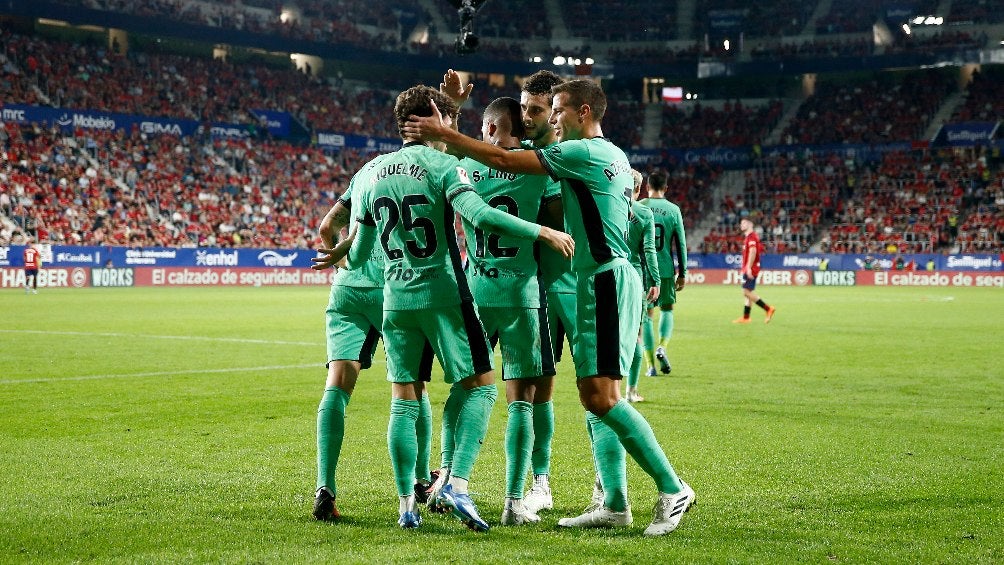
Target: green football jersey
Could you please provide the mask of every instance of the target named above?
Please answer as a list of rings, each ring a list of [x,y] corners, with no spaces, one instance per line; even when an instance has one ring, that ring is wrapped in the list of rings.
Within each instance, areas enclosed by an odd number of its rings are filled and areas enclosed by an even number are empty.
[[[547,246],[542,245],[538,247],[538,257],[540,269],[540,278],[547,293],[575,294],[576,290],[576,279],[571,267],[571,261]],[[544,204],[561,197],[561,183],[548,177],[548,184],[544,198]],[[537,148],[527,141],[522,141],[522,148],[532,150]],[[554,142],[543,149],[554,146],[558,142]],[[567,232],[567,227],[563,230]]]
[[[682,215],[679,206],[672,202],[663,198],[648,198],[640,201],[652,210],[655,221],[655,242],[660,272],[663,278],[673,278],[678,274],[686,274],[687,254],[686,239]],[[675,241],[677,249],[679,269],[674,268],[672,249]]]
[[[463,226],[467,242],[467,276],[476,304],[485,307],[511,307],[540,308],[540,288],[537,276],[538,265],[534,255],[534,242],[487,232],[474,226],[465,218]],[[500,172],[470,158],[465,158],[459,163],[467,172],[476,192],[488,205],[530,222],[536,222],[550,178],[543,175],[531,175]]]
[[[454,157],[417,142],[411,142],[384,158],[357,183],[354,199],[360,224],[360,248],[380,246],[384,254],[384,310],[411,310],[449,306],[473,299],[462,268],[454,223],[455,211],[479,228],[532,240],[538,236],[540,227],[490,207],[476,195],[465,171]]]
[[[382,288],[384,284],[384,256],[383,249],[378,246],[368,246],[366,256],[360,256],[360,247],[366,244],[358,238],[353,242],[346,259],[346,267],[339,270],[334,277],[332,284],[360,288]],[[364,185],[366,176],[387,155],[381,155],[363,165],[351,179],[348,187],[339,199],[352,210],[352,195],[358,179],[362,178]],[[349,232],[351,232],[357,222],[355,214],[350,214]]]
[[[627,245],[628,213],[633,183],[630,164],[624,152],[604,137],[565,141],[536,151],[539,159],[552,178],[561,181],[565,227],[577,244],[572,262],[572,269],[577,272],[592,272],[599,266],[615,258],[630,260],[631,252]]]
[[[638,272],[644,287],[658,286],[660,282],[657,257],[655,251],[655,231],[652,211],[638,202],[631,202],[631,216],[629,220],[628,243],[632,253],[631,262]]]

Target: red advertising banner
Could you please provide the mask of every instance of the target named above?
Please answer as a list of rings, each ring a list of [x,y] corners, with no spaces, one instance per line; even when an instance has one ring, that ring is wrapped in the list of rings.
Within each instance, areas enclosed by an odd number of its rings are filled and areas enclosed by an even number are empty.
[[[39,272],[38,286],[42,288],[75,287],[186,286],[329,286],[336,271],[330,270],[320,272],[302,268],[186,268],[182,267],[72,268],[43,268]],[[22,268],[0,268],[0,288],[23,288],[25,284],[25,275]]]
[[[330,270],[319,272],[303,268],[215,268],[147,267],[106,268],[67,267],[43,268],[39,271],[38,287],[43,288],[61,288],[155,286],[329,286],[336,271]],[[767,286],[867,286],[988,287],[1004,288],[1004,273],[982,273],[970,271],[822,271],[800,270],[761,270],[757,284]],[[688,271],[686,279],[688,285],[740,285],[741,277],[736,269],[693,269]],[[0,266],[0,288],[24,288],[25,276],[22,268]]]
[[[813,284],[812,272],[807,270],[762,270],[757,278],[758,284],[773,286],[804,286]],[[701,270],[689,270],[686,276],[686,284],[711,284],[734,285],[739,286],[742,282],[742,278],[738,270],[730,269],[703,269]]]
[[[228,268],[224,269],[214,268],[156,267],[152,268],[136,268],[136,286],[279,286],[330,285],[336,271],[332,270],[320,272],[309,269],[295,268]]]
[[[880,286],[921,286],[962,287],[993,287],[1004,288],[1004,273],[989,273],[985,274],[969,271],[914,271],[910,272],[900,271],[862,271],[857,273],[858,277],[858,284]]]

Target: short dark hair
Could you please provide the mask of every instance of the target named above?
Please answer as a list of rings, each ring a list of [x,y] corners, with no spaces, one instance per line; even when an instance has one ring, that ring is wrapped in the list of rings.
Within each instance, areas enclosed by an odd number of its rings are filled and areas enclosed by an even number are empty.
[[[424,85],[416,85],[400,93],[395,101],[394,112],[399,132],[403,136],[403,128],[410,115],[424,117],[433,115],[430,102],[435,102],[442,115],[455,118],[458,112],[457,106],[452,99],[435,89]]]
[[[666,188],[668,180],[668,176],[665,171],[656,168],[649,176],[649,182],[650,188],[657,190],[662,190]]]
[[[511,135],[521,139],[525,136],[525,128],[521,116],[521,110],[519,101],[510,97],[500,97],[489,104],[484,111],[483,119],[497,124],[503,127],[507,126]]]
[[[606,97],[601,87],[593,81],[585,79],[578,79],[565,82],[551,88],[552,95],[556,95],[560,93],[567,93],[569,96],[569,103],[574,106],[589,105],[594,119],[597,123],[601,121],[605,113],[607,105]]]
[[[547,70],[539,70],[525,79],[520,90],[532,95],[550,94],[554,86],[561,84],[566,81],[554,72]]]

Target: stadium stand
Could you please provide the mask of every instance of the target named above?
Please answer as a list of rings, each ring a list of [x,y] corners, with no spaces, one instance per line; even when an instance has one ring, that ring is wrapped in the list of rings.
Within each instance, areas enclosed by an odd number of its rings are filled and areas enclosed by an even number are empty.
[[[642,3],[625,0],[613,0],[605,2],[596,2],[585,0],[558,0],[566,27],[587,39],[594,42],[651,41],[669,41],[677,39],[677,1],[669,1]]]
[[[902,3],[891,0],[886,0],[878,2],[871,0],[845,0],[838,2],[831,2],[829,11],[816,22],[816,34],[854,33],[859,32],[870,32],[874,23],[883,17],[887,8],[900,8]],[[912,4],[911,8],[914,13],[925,14],[934,14],[939,6],[937,0],[921,0]]]
[[[734,223],[742,214],[757,214],[770,252],[1001,252],[1004,181],[999,150],[930,148],[924,134],[939,123],[998,122],[1004,119],[1001,68],[988,65],[975,71],[958,106],[945,105],[956,88],[957,73],[935,70],[819,77],[813,96],[748,104],[739,99],[719,104],[697,103],[659,108],[659,121],[634,84],[613,79],[608,90],[611,119],[604,121],[605,134],[624,148],[657,152],[641,169],[666,168],[670,173],[669,198],[681,204],[688,230],[711,220],[710,234],[690,247],[709,252],[735,252]],[[353,173],[373,153],[300,146],[264,133],[240,140],[145,135],[139,132],[59,131],[43,125],[6,123],[0,132],[0,243],[10,243],[31,217],[49,242],[97,245],[247,246],[308,247],[315,245],[317,223]],[[392,76],[365,81],[308,74],[259,62],[231,62],[134,47],[124,54],[105,42],[44,38],[21,29],[0,31],[0,97],[10,103],[255,125],[255,109],[287,112],[307,129],[390,139],[399,137],[389,111],[401,86]],[[122,0],[62,0],[69,5],[293,38],[346,42],[377,49],[441,56],[453,49],[432,30],[421,43],[406,32],[437,19],[413,2],[301,1],[291,19],[279,19],[290,7],[273,0],[159,0],[151,3]],[[885,5],[861,4],[857,14],[835,16],[834,9],[816,23],[849,36],[798,36],[818,5],[773,1],[751,8],[730,0],[695,6],[693,35],[701,34],[715,10],[739,10],[751,36],[767,39],[741,56],[756,60],[819,60],[876,55],[874,43],[865,35]],[[585,57],[594,41],[613,63],[657,65],[697,61],[720,53],[705,48],[703,40],[679,36],[678,2],[662,3],[639,14],[636,3],[598,2],[587,19],[583,1],[559,0],[566,26],[587,40],[576,52]],[[758,148],[770,137],[803,145],[916,143],[914,150],[898,150],[869,161],[821,151],[757,157],[743,175],[741,193],[720,198],[713,189],[725,171],[702,157],[684,162],[657,149]],[[522,39],[547,40],[556,26],[545,16],[529,24],[517,16],[538,7],[522,2],[518,11],[487,4],[479,14],[478,34],[488,37],[481,54],[502,60],[526,60]],[[971,50],[987,46],[991,40],[981,29],[962,28],[911,37],[884,48],[885,53]],[[473,77],[477,86],[460,122],[462,132],[478,135],[481,109],[496,96],[516,94],[517,83],[485,74]],[[952,2],[952,22],[995,21],[998,2]],[[457,18],[448,2],[441,2],[439,15],[451,26]],[[534,51],[555,55],[570,52],[553,46]]]
[[[785,129],[784,137],[788,143],[822,144],[831,143],[877,143],[890,141],[919,139],[953,87],[936,69],[909,73],[902,77],[889,74],[875,75],[862,82],[832,82],[824,80],[818,85],[816,93],[802,104],[794,121]]]
[[[763,2],[752,3],[739,0],[714,0],[707,2],[702,2],[695,12],[696,25],[706,33],[715,33],[708,25],[714,14],[730,13],[735,14],[750,37],[775,37],[800,35],[804,27],[816,8],[817,2],[792,2],[785,0],[770,0]]]
[[[687,111],[675,106],[665,106],[662,110],[662,125],[660,135],[660,143],[664,146],[691,148],[714,146],[741,146],[761,143],[780,118],[783,108],[782,101],[770,101],[767,105],[754,107],[745,105],[740,101],[726,102],[721,110],[697,103]]]

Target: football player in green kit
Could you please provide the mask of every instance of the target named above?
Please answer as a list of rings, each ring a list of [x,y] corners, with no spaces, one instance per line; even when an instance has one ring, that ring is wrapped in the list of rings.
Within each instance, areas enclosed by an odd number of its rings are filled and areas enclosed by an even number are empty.
[[[487,233],[464,220],[468,251],[467,277],[491,344],[498,343],[502,353],[502,371],[507,397],[507,424],[505,436],[506,460],[506,498],[501,520],[501,525],[517,525],[537,522],[541,519],[523,506],[525,478],[530,468],[533,440],[533,407],[534,391],[542,379],[551,382],[555,372],[543,289],[537,277],[538,268],[533,242]],[[530,222],[538,218],[550,179],[542,175],[524,175],[497,171],[469,158],[460,161],[479,196],[489,205]],[[504,97],[489,103],[483,114],[482,137],[484,141],[505,149],[518,151],[524,131],[519,101]]]
[[[489,206],[475,194],[466,172],[456,160],[406,133],[403,127],[409,116],[430,114],[432,108],[445,107],[447,124],[456,116],[457,108],[448,97],[429,87],[415,86],[399,94],[394,110],[404,143],[403,148],[386,156],[368,175],[356,195],[358,226],[353,236],[361,240],[359,255],[368,256],[368,247],[381,246],[384,256],[384,305],[383,334],[387,351],[388,379],[392,384],[391,414],[388,429],[388,444],[399,497],[399,526],[406,528],[419,527],[421,519],[413,490],[417,445],[415,425],[419,409],[420,373],[427,340],[443,368],[447,382],[453,385],[444,411],[443,442],[454,445],[449,477],[432,494],[438,505],[447,508],[472,530],[488,531],[488,523],[482,519],[468,493],[468,482],[487,429],[489,417],[497,395],[491,351],[460,261],[460,255],[453,226],[455,212],[480,230],[530,240],[538,240],[569,256],[574,249],[573,241],[567,234],[527,222]],[[437,109],[437,123],[444,119]]]
[[[658,260],[656,256],[655,237],[655,225],[652,211],[637,201],[644,181],[642,172],[632,169],[633,187],[628,244],[631,254],[631,262],[643,283],[643,308],[658,298],[660,281]],[[638,384],[641,371],[642,352],[641,334],[639,330],[639,338],[636,342],[636,347],[628,379],[625,398],[633,403],[645,401],[638,391]],[[646,313],[643,310],[643,328]]]
[[[626,154],[604,137],[600,123],[606,108],[606,98],[598,84],[588,80],[572,80],[552,88],[552,109],[549,120],[560,142],[544,150],[512,152],[469,138],[451,129],[435,106],[431,116],[411,115],[404,127],[404,135],[428,141],[443,141],[454,153],[466,155],[495,169],[516,173],[547,174],[562,182],[562,198],[566,228],[579,243],[572,261],[577,280],[577,316],[573,350],[580,401],[587,411],[595,463],[600,474],[604,497],[601,504],[574,518],[560,519],[559,527],[594,527],[627,526],[633,522],[626,492],[625,450],[654,479],[658,492],[652,523],[645,529],[645,535],[663,535],[674,530],[693,501],[695,492],[677,476],[644,417],[619,395],[619,380],[628,374],[635,349],[642,310],[642,284],[631,263],[627,240],[630,195],[633,183]]]
[[[659,332],[655,333],[652,318],[655,303],[643,321],[643,335],[649,367],[648,376],[655,376],[655,363],[658,359],[661,373],[668,374],[672,371],[666,352],[666,348],[672,336],[674,321],[673,307],[677,300],[677,293],[683,290],[686,278],[687,248],[682,214],[678,205],[666,199],[664,195],[667,184],[667,174],[660,170],[655,170],[649,177],[649,197],[641,202],[651,209],[655,218],[656,240],[656,251],[662,280],[658,304],[660,311]],[[673,247],[679,264],[678,270],[674,265],[673,255]]]
[[[553,377],[543,375],[530,381],[524,379],[516,383],[522,390],[532,385],[532,439],[531,462],[534,481],[522,500],[523,509],[531,513],[553,508],[553,500],[549,478],[554,428],[553,405]],[[555,363],[561,360],[562,344],[566,337],[571,348],[575,317],[575,279],[569,259],[545,246],[538,246],[539,278],[546,290],[547,318]],[[522,84],[519,103],[524,130],[522,148],[528,149],[544,148],[557,143],[554,131],[548,122],[551,106],[551,88],[565,80],[551,71],[541,70],[527,77]],[[548,183],[538,223],[556,229],[563,229],[560,183],[545,176]],[[450,96],[459,108],[466,102],[473,88],[470,84],[463,88],[459,75],[450,68],[444,76],[440,90]]]
[[[375,249],[365,261],[348,263],[337,272],[332,282],[326,314],[327,376],[325,390],[317,410],[317,479],[313,515],[317,520],[334,520],[341,516],[335,502],[336,494],[335,475],[345,431],[345,414],[360,371],[370,367],[382,324],[383,310],[383,255]],[[335,263],[327,252],[334,248],[337,231],[352,223],[351,204],[353,188],[357,178],[361,178],[381,160],[380,155],[363,166],[351,180],[347,189],[320,222],[319,234],[325,247],[314,261],[313,270],[323,270],[333,267]],[[432,413],[428,395],[423,392],[420,396],[420,409],[416,428],[418,436],[418,456],[416,462],[416,495],[425,495],[433,477],[429,472],[432,426]],[[422,381],[428,381],[431,373],[431,357],[422,371]]]

